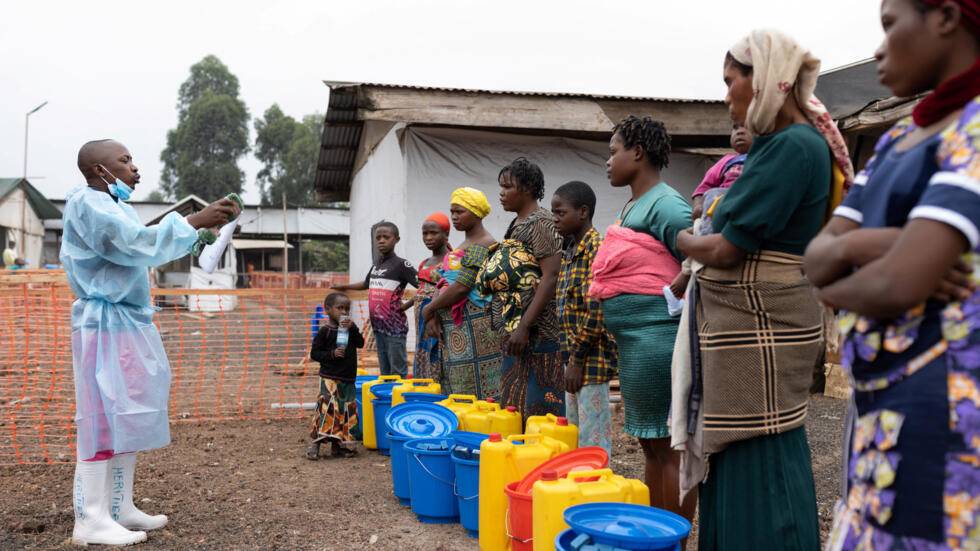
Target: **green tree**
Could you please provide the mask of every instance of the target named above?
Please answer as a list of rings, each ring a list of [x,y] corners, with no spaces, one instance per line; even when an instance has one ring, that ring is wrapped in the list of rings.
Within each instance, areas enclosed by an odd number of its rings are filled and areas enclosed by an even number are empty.
[[[257,180],[263,205],[281,206],[283,192],[289,205],[308,205],[314,202],[313,183],[319,152],[323,117],[319,114],[306,115],[301,122],[283,113],[278,104],[273,104],[255,123],[256,136],[255,155],[264,165],[257,175]]]
[[[189,78],[180,86],[177,103],[178,123],[176,128],[168,131],[166,147],[160,156],[164,164],[160,186],[168,198],[175,200],[193,193],[206,200],[214,200],[232,192],[241,193],[245,175],[237,163],[249,150],[249,113],[244,103],[239,97],[239,81],[217,57],[209,55],[191,67]]]
[[[348,241],[313,241],[302,243],[303,266],[305,271],[314,272],[344,272],[348,270],[349,250]]]
[[[163,193],[159,189],[155,189],[149,193],[145,199],[145,201],[152,202],[164,202],[166,199]]]

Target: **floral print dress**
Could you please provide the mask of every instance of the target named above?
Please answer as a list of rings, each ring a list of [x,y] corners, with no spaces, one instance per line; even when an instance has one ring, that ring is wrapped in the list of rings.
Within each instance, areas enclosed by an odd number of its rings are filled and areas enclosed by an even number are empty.
[[[840,327],[846,337],[841,359],[851,375],[858,415],[851,440],[847,491],[838,508],[827,550],[954,549],[980,549],[980,292],[961,302],[943,303],[931,300],[892,320],[877,320],[845,312]],[[913,218],[926,218],[944,223],[963,233],[971,249],[963,258],[974,267],[973,279],[980,284],[980,232],[980,97],[967,106],[958,121],[939,134],[902,152],[894,146],[915,127],[909,120],[903,121],[881,138],[865,171],[855,179],[855,186],[835,213],[867,227],[900,227]]]

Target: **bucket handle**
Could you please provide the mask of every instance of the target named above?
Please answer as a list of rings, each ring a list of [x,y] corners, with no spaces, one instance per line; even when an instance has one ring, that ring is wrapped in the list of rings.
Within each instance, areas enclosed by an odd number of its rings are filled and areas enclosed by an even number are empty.
[[[455,493],[455,483],[446,481],[437,475],[431,472],[417,454],[412,453],[412,455],[422,468],[428,475],[442,483],[454,488]]]
[[[510,521],[509,516],[510,508],[508,507],[505,513],[505,530],[508,537],[514,541],[524,544],[533,542],[533,537],[525,539],[520,538],[511,534],[510,527]]]
[[[455,496],[462,500],[466,501],[478,498],[479,496],[479,492],[471,496],[464,496],[458,492],[458,486],[454,482],[453,487],[453,492]]]

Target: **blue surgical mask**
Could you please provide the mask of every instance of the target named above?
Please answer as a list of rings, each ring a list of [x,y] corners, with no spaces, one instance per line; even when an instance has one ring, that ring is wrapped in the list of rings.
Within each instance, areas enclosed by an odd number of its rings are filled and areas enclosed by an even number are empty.
[[[114,182],[110,183],[103,177],[100,176],[107,185],[109,191],[113,196],[122,201],[128,201],[134,190],[119,178],[115,177],[103,166],[103,170],[108,174],[114,178]]]

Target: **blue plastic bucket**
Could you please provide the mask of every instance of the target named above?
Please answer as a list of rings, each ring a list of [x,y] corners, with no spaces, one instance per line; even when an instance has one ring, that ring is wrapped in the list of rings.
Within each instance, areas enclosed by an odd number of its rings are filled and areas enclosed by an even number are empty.
[[[455,482],[454,493],[457,499],[460,522],[470,537],[477,538],[479,534],[479,459],[465,459],[453,454],[452,459],[455,472]]]
[[[555,540],[555,551],[573,551],[572,543],[578,535],[570,528],[559,533]]]
[[[401,383],[383,383],[372,386],[370,390],[375,397],[372,401],[374,410],[374,419],[377,449],[381,455],[390,455],[390,442],[388,436],[388,431],[385,425],[385,418],[388,412],[391,408],[392,398],[392,391],[395,386]]]
[[[409,480],[408,465],[409,458],[406,455],[403,445],[414,437],[401,435],[389,432],[388,436],[390,440],[391,446],[390,450],[393,488],[393,492],[395,496],[399,501],[401,505],[410,506],[411,502],[410,484]]]
[[[422,523],[452,523],[459,521],[459,511],[457,499],[454,493],[454,470],[450,455],[452,443],[451,438],[427,438],[410,440],[404,444],[408,465],[412,510]]]
[[[449,409],[437,404],[418,402],[406,402],[390,409],[383,420],[390,440],[391,450],[391,471],[394,494],[403,505],[410,505],[411,499],[408,465],[409,460],[403,448],[404,443],[412,439],[446,437],[458,426],[458,419]]]
[[[463,431],[455,431],[451,434],[453,438],[452,457],[455,473],[455,485],[454,492],[457,498],[460,515],[460,522],[470,537],[479,537],[479,476],[480,444],[490,436],[486,434]]]
[[[363,436],[363,431],[361,423],[363,416],[362,393],[362,387],[365,382],[378,379],[378,375],[357,375],[355,379],[355,399],[358,419],[352,431],[354,437],[358,440],[362,440]]]
[[[435,403],[447,399],[446,395],[423,392],[406,392],[402,394],[405,402],[420,402]]]

